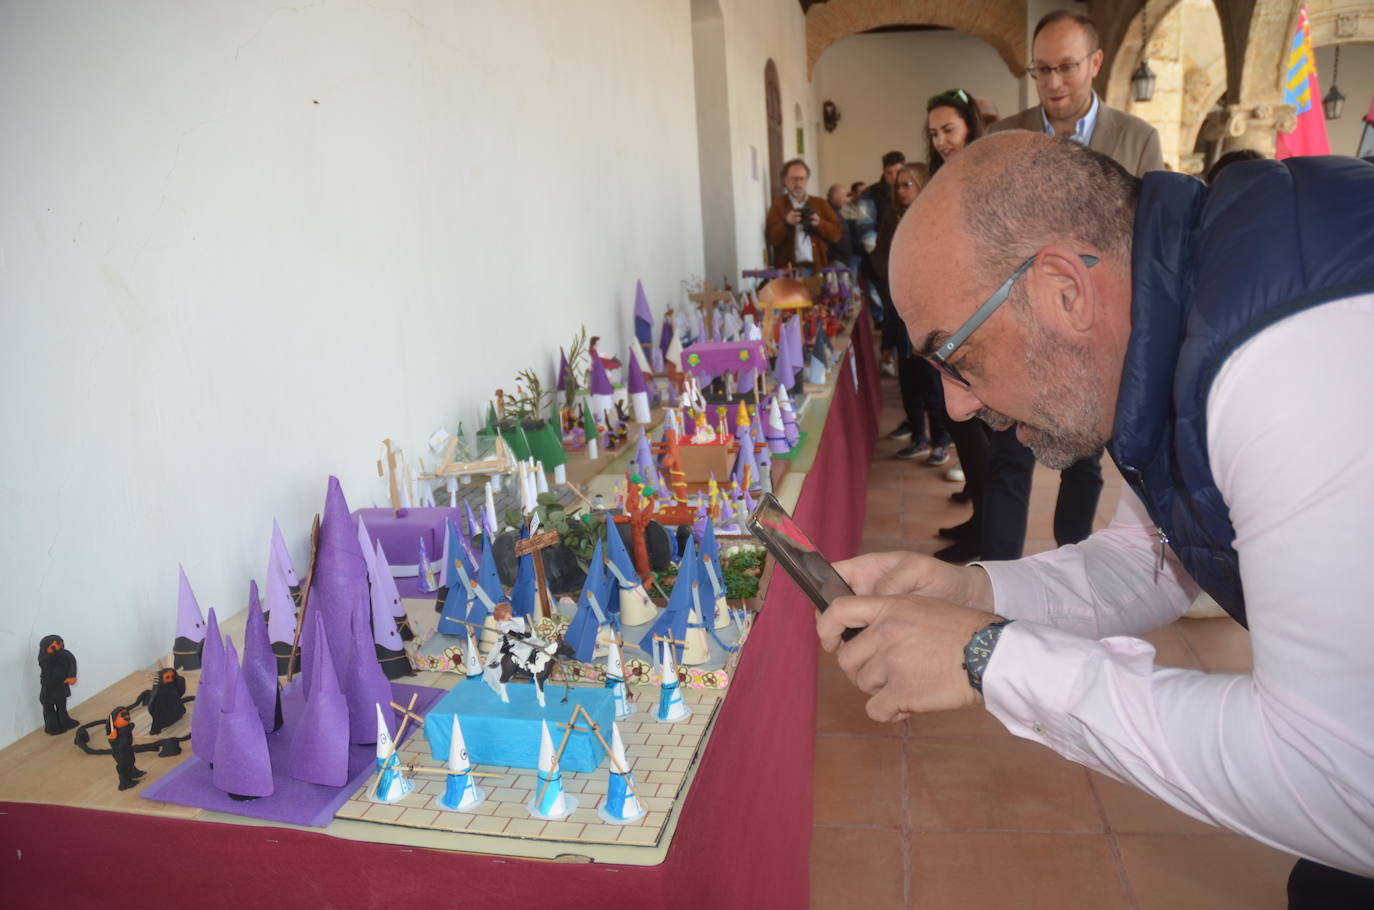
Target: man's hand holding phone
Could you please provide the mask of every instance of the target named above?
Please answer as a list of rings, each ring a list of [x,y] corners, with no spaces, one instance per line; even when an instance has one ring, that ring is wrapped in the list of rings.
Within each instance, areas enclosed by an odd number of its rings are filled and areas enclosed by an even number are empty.
[[[953,709],[980,703],[982,698],[969,684],[963,665],[963,648],[976,631],[989,623],[992,606],[991,585],[982,569],[951,566],[919,553],[884,553],[861,556],[834,566],[857,595],[838,598],[817,618],[818,634],[826,651],[837,651],[840,666],[858,688],[872,696],[867,705],[867,714],[879,722],[899,720],[918,712]],[[863,627],[862,633],[843,643],[840,637],[845,628]]]

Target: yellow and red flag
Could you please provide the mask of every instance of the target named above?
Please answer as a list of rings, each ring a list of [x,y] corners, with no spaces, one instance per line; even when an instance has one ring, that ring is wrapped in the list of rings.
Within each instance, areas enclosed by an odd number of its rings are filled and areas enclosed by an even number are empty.
[[[1330,153],[1312,44],[1307,10],[1304,4],[1300,11],[1297,27],[1291,43],[1285,80],[1285,103],[1294,105],[1297,115],[1297,126],[1291,133],[1278,133],[1276,141],[1276,157],[1280,159],[1300,155],[1325,155]]]

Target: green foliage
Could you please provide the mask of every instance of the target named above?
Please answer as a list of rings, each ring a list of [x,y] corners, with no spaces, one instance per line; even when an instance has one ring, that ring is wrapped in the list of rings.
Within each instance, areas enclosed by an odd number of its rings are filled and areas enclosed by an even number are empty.
[[[722,553],[722,582],[725,586],[727,601],[747,600],[758,596],[764,558],[764,550],[755,548],[742,550],[730,555]],[[657,584],[665,595],[670,595],[678,574],[677,564],[671,564],[665,571],[658,573]]]
[[[542,419],[544,414],[544,406],[547,393],[543,390],[542,383],[537,373],[530,367],[518,372],[515,394],[505,393],[504,397],[506,417],[521,421]]]
[[[589,341],[585,325],[582,325],[572,340],[567,355],[569,366],[569,380],[563,394],[562,409],[569,410],[575,408],[577,390],[588,387],[590,371]]]
[[[597,542],[605,535],[605,524],[588,514],[579,514],[575,507],[570,512],[560,503],[556,494],[542,493],[537,496],[536,512],[541,529],[557,531],[561,542],[570,548],[584,569],[588,567]],[[505,513],[505,521],[509,526],[519,528],[524,517],[519,511],[511,510]]]

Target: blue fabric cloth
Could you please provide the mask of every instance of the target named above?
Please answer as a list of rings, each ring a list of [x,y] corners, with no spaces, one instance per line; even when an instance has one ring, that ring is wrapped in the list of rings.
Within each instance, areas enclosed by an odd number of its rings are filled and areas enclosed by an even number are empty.
[[[1237,163],[1224,171],[1210,190],[1197,179],[1163,171],[1144,176],[1135,224],[1132,266],[1132,327],[1122,375],[1110,454],[1193,579],[1238,621],[1245,623],[1244,596],[1231,520],[1208,461],[1205,408],[1212,382],[1229,355],[1253,336],[1286,317],[1328,302],[1374,290],[1374,161],[1332,155]],[[1275,364],[1275,369],[1303,369],[1303,360],[1322,356],[1320,351],[1294,351],[1292,362]]]

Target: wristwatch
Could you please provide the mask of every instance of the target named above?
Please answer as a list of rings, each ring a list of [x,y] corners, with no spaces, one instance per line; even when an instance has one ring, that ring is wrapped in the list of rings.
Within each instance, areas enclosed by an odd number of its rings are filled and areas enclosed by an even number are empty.
[[[1013,620],[1000,620],[983,627],[974,633],[965,647],[963,666],[967,673],[969,684],[981,694],[983,690],[983,678],[994,650],[1004,627]]]

